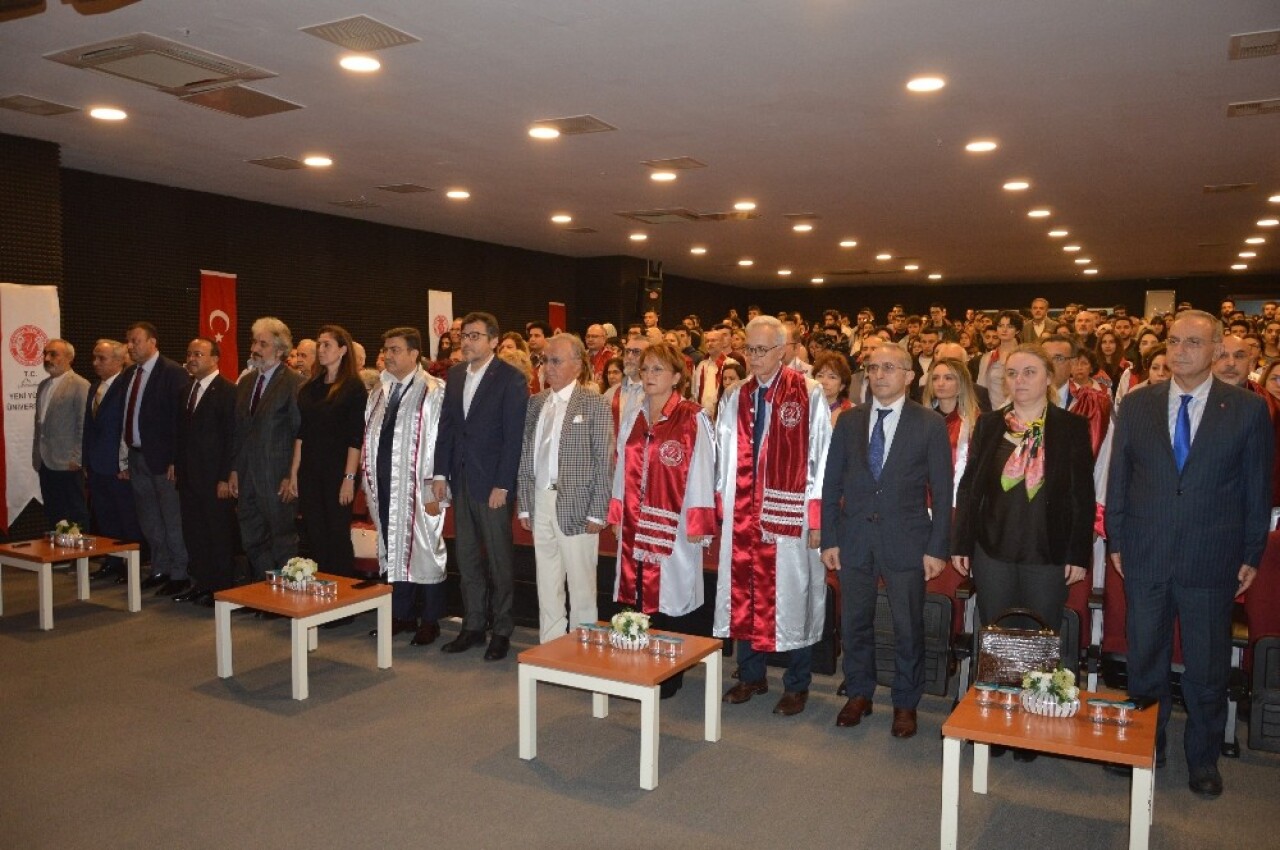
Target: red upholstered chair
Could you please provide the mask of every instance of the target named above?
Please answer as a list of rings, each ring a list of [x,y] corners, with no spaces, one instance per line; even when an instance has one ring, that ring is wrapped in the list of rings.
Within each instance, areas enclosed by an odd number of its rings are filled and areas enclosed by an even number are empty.
[[[1245,652],[1244,667],[1245,671],[1253,671],[1253,650],[1259,640],[1268,636],[1280,636],[1280,531],[1271,531],[1260,566],[1258,576],[1244,598],[1243,606],[1248,629],[1248,645]]]

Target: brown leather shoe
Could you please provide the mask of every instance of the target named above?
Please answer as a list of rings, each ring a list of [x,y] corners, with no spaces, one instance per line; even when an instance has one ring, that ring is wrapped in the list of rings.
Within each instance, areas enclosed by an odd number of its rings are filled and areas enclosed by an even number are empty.
[[[786,690],[773,710],[773,713],[783,716],[792,716],[801,713],[804,709],[807,703],[808,691],[792,692]]]
[[[844,728],[858,726],[864,716],[869,716],[872,712],[872,704],[870,700],[862,696],[858,696],[847,700],[845,705],[838,714],[835,726]]]
[[[723,700],[731,704],[738,704],[745,703],[757,694],[764,694],[768,692],[768,685],[767,680],[760,680],[755,682],[740,682],[730,689],[724,696]]]
[[[917,733],[917,711],[913,709],[903,709],[895,707],[893,711],[893,720],[891,730],[891,735],[896,738],[911,738]]]
[[[417,630],[410,642],[412,646],[426,646],[431,644],[439,637],[440,631],[438,623],[434,621],[424,622]]]

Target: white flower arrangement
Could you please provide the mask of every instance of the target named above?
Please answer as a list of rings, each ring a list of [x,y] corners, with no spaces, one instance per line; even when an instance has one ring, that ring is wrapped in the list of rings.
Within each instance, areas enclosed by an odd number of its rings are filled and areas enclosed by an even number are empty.
[[[1079,700],[1079,689],[1076,684],[1076,677],[1073,671],[1060,667],[1051,672],[1033,670],[1024,674],[1022,682],[1023,689],[1038,697],[1052,697],[1060,706]]]
[[[281,577],[286,580],[297,582],[305,582],[313,579],[318,570],[318,566],[314,560],[298,557],[294,557],[289,560],[280,571]]]
[[[650,622],[649,616],[631,609],[627,609],[611,617],[611,631],[625,638],[634,639],[647,636]]]
[[[64,519],[60,519],[56,524],[54,530],[56,534],[62,535],[79,536],[81,533],[81,529],[77,523]]]

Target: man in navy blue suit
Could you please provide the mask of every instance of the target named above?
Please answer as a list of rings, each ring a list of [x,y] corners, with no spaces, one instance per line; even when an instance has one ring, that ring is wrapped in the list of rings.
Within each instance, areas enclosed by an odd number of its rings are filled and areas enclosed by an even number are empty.
[[[452,367],[448,374],[435,453],[433,492],[439,502],[452,490],[456,527],[456,549],[462,586],[464,617],[461,633],[441,650],[456,654],[484,641],[486,609],[493,611],[493,633],[484,657],[487,661],[505,658],[514,624],[512,617],[513,584],[512,495],[516,485],[529,392],[528,383],[517,369],[494,356],[501,335],[496,319],[489,313],[473,312],[462,318],[460,345],[463,362]],[[487,551],[487,569],[480,550]]]
[[[127,476],[127,455],[122,450],[122,434],[127,382],[120,380],[125,358],[125,346],[119,341],[103,339],[95,344],[92,354],[92,364],[97,380],[90,385],[84,412],[82,463],[87,476],[94,533],[115,539],[142,542],[142,537],[135,511],[132,489]],[[125,579],[123,558],[109,555],[93,577]]]
[[[1203,797],[1218,797],[1224,788],[1217,765],[1225,725],[1233,600],[1253,583],[1267,541],[1270,509],[1270,476],[1274,446],[1267,406],[1259,396],[1213,378],[1210,369],[1223,344],[1222,324],[1207,312],[1185,311],[1170,325],[1167,342],[1172,381],[1138,390],[1126,396],[1113,441],[1108,483],[1106,520],[1114,568],[1123,575],[1127,602],[1128,690],[1131,697],[1158,700],[1157,761],[1163,763],[1171,701],[1169,677],[1175,617],[1180,621],[1184,671],[1181,682],[1188,720],[1183,740],[1192,791]]]

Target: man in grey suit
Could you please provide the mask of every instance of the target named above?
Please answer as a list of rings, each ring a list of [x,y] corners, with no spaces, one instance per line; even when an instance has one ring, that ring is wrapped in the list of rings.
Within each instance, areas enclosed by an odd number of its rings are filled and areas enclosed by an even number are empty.
[[[602,397],[576,380],[586,362],[585,349],[576,336],[561,333],[549,340],[544,361],[547,388],[530,400],[526,414],[518,479],[519,520],[524,530],[532,530],[535,550],[541,642],[545,643],[565,634],[570,624],[594,623],[598,617],[596,578],[599,536],[608,514],[613,427],[609,410]],[[569,593],[569,616],[566,620],[565,594],[566,580]]]
[[[1180,621],[1184,669],[1181,685],[1188,718],[1183,742],[1193,793],[1216,798],[1223,790],[1217,765],[1226,717],[1233,600],[1253,583],[1268,536],[1273,439],[1267,407],[1259,396],[1213,378],[1210,369],[1224,342],[1222,324],[1207,312],[1185,311],[1170,326],[1167,341],[1172,380],[1127,394],[1113,439],[1107,491],[1106,520],[1113,565],[1123,577],[1127,602],[1128,690],[1131,697],[1158,700],[1157,759],[1163,763],[1171,701],[1169,679],[1175,618]]]
[[[89,385],[87,380],[70,369],[75,356],[74,347],[63,339],[53,339],[46,344],[43,354],[44,367],[49,376],[38,385],[36,400],[36,420],[33,443],[33,466],[38,475],[45,512],[50,524],[65,520],[75,523],[84,531],[88,531],[89,518],[81,471],[84,414]]]
[[[241,377],[236,388],[232,467],[228,481],[230,495],[238,499],[236,511],[244,550],[254,579],[262,579],[266,570],[278,568],[297,554],[298,540],[294,510],[288,488],[295,440],[301,422],[296,396],[305,379],[282,362],[293,346],[289,328],[276,317],[262,317],[252,324],[251,370]]]
[[[911,356],[901,346],[884,345],[871,354],[865,366],[875,401],[847,412],[837,420],[827,458],[822,497],[822,561],[828,570],[840,570],[845,683],[848,701],[837,717],[836,726],[853,727],[871,712],[876,680],[874,620],[879,580],[884,580],[895,630],[892,737],[909,738],[917,731],[916,710],[924,688],[924,637],[923,608],[925,583],[943,571],[949,556],[953,468],[948,433],[942,417],[907,398],[907,386],[913,375]]]
[[[1048,317],[1049,303],[1046,298],[1038,297],[1031,302],[1030,309],[1030,320],[1024,323],[1021,332],[1021,342],[1030,344],[1039,342],[1042,337],[1055,333],[1059,324],[1053,319]]]

